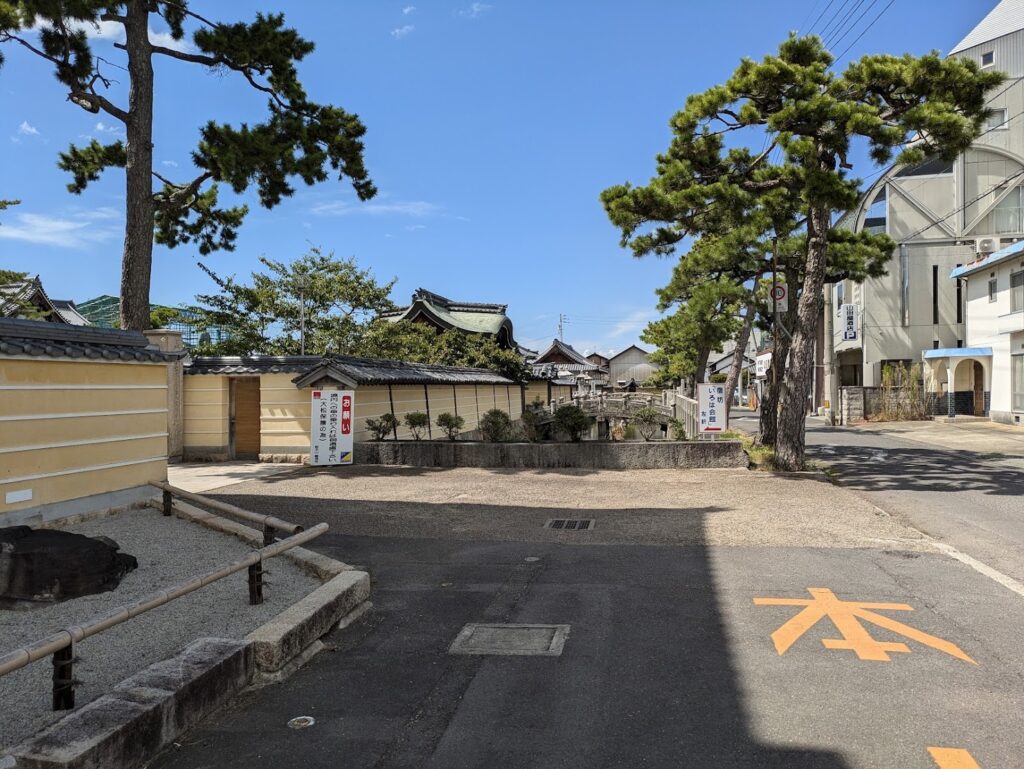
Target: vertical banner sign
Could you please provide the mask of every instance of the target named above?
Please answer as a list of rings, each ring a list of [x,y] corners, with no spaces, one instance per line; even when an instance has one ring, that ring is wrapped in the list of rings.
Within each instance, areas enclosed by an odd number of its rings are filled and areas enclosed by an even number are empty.
[[[312,395],[310,464],[315,465],[344,465],[353,463],[353,418],[354,392],[338,390],[313,390]]]
[[[843,304],[841,307],[841,313],[843,328],[843,341],[856,341],[858,337],[859,306],[855,304]]]
[[[703,435],[721,433],[727,430],[727,413],[725,403],[725,385],[713,383],[698,383],[699,433]]]

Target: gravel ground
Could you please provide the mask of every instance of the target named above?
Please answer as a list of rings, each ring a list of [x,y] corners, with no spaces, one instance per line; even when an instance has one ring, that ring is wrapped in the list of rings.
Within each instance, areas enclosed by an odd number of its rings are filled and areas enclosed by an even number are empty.
[[[562,542],[573,544],[756,545],[804,547],[866,547],[899,550],[929,549],[919,532],[905,526],[847,490],[831,484],[818,475],[786,476],[732,469],[690,470],[517,470],[462,468],[447,469],[374,466],[351,466],[297,473],[272,480],[234,484],[213,495],[251,509],[307,524],[324,520],[332,525],[328,541],[340,534],[378,536]],[[548,518],[596,518],[596,529],[586,532],[563,532],[542,528]]]
[[[82,642],[76,648],[75,678],[82,682],[75,692],[78,707],[100,696],[122,680],[149,665],[173,655],[197,637],[241,638],[316,588],[321,583],[281,557],[270,561],[263,605],[249,606],[246,570],[239,572]],[[67,530],[91,536],[104,535],[116,540],[122,551],[137,557],[140,567],[126,576],[116,590],[30,610],[0,611],[0,652],[5,653],[34,640],[217,567],[250,552],[251,548],[240,540],[176,518],[167,518],[149,507],[68,526]],[[52,664],[47,660],[41,660],[0,679],[0,749],[10,747],[67,713],[50,711]]]

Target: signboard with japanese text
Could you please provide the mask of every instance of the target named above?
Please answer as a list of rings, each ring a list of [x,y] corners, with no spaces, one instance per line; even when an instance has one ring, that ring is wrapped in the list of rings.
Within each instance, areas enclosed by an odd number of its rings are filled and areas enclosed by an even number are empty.
[[[856,341],[859,337],[858,321],[859,319],[859,306],[855,304],[842,304],[840,313],[842,321],[843,337],[843,341]]]
[[[715,434],[724,432],[728,429],[725,385],[716,383],[700,383],[697,385],[698,393],[699,430],[700,435],[709,434]]]
[[[354,392],[341,390],[312,390],[310,465],[344,465],[353,463],[354,413]]]
[[[772,358],[772,352],[756,355],[755,364],[755,376],[758,378],[765,378],[771,366]]]

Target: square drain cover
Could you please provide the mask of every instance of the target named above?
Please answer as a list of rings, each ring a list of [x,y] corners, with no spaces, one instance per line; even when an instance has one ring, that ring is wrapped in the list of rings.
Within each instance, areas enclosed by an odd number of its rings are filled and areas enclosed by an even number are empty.
[[[570,625],[522,624],[487,624],[469,623],[461,631],[449,649],[449,654],[512,655],[533,655],[560,656],[570,629]]]
[[[544,528],[567,531],[584,531],[593,530],[595,523],[595,519],[549,519],[545,524]]]

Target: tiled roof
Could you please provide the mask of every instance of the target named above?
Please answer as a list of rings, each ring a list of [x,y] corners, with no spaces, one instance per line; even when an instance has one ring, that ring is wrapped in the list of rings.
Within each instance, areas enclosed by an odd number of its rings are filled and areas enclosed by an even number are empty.
[[[567,372],[571,374],[588,373],[607,373],[607,368],[590,363],[585,364],[541,363],[539,364],[535,363],[531,365],[532,372],[534,377],[540,379],[547,379],[558,378],[561,373]]]
[[[422,312],[443,327],[460,329],[472,333],[498,335],[504,326],[508,326],[509,337],[511,337],[511,323],[506,314],[507,305],[455,301],[421,288],[414,292],[411,305],[381,313],[380,318],[391,321],[408,319],[413,320]]]
[[[358,385],[383,384],[514,384],[511,380],[487,369],[451,367],[382,359],[347,356],[318,357],[314,356],[256,356],[247,358],[231,357],[197,357],[185,366],[185,374],[209,374],[252,375],[266,373],[296,373],[300,375],[292,380],[300,387],[324,377],[348,381]]]
[[[149,342],[141,332],[86,327],[40,321],[13,319],[0,319],[0,356],[27,356],[60,358],[154,362],[166,362],[179,359],[183,354],[166,352],[149,346]]]
[[[595,365],[570,345],[556,338],[552,342],[541,354],[537,356],[537,361],[541,362],[550,355],[559,353],[567,357],[571,360],[580,365]]]

